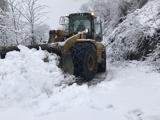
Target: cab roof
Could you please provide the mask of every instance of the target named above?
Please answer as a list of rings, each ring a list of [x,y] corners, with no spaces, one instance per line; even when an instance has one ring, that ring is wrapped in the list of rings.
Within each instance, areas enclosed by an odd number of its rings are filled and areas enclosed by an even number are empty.
[[[73,13],[69,15],[69,17],[76,16],[87,16],[94,17],[96,16],[92,15],[92,13]]]

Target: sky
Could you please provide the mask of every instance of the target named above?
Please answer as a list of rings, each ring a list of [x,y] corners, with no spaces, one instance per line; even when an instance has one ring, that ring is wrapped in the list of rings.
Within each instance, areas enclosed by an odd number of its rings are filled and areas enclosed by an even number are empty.
[[[60,16],[65,16],[67,14],[78,12],[79,12],[79,10],[82,4],[88,2],[88,0],[41,0],[43,4],[44,4],[48,6],[48,13],[47,17],[48,16],[45,22],[46,23],[53,29],[57,29],[61,26],[59,24],[59,20]]]

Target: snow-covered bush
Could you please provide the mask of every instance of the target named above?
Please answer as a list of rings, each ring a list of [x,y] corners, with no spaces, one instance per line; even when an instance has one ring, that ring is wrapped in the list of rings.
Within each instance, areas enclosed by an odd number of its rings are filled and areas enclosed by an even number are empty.
[[[158,30],[154,35],[148,38],[151,42],[152,41],[153,42],[149,45],[152,46],[149,52],[149,55],[148,53],[146,60],[147,58],[147,61],[153,65],[155,70],[158,70],[160,73],[160,30]]]
[[[152,64],[156,67],[154,68],[160,72],[160,41],[158,45],[157,43],[157,47],[154,52],[149,58],[151,58],[148,60],[151,60]]]

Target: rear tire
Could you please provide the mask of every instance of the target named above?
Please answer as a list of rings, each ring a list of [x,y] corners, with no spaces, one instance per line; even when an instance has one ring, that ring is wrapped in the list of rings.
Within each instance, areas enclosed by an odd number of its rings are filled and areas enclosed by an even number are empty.
[[[83,78],[83,80],[87,81],[92,80],[97,72],[97,54],[95,46],[91,43],[87,42],[83,43],[77,43],[73,46],[71,50],[73,62],[74,64],[74,75],[77,77]]]

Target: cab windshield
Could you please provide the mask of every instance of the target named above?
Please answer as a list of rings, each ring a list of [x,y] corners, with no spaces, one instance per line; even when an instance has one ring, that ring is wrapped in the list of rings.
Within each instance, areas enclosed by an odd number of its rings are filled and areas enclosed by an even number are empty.
[[[76,20],[73,22],[73,26],[74,30],[73,28],[74,33],[81,32],[87,29],[90,31],[91,25],[89,20]]]
[[[69,22],[70,26],[69,24],[70,29],[69,27],[70,34],[75,34],[79,32],[81,32],[87,29],[88,29],[90,33],[91,29],[91,24],[90,20],[84,17],[85,16],[81,17],[75,17],[77,16],[73,17],[70,19],[70,24]]]

